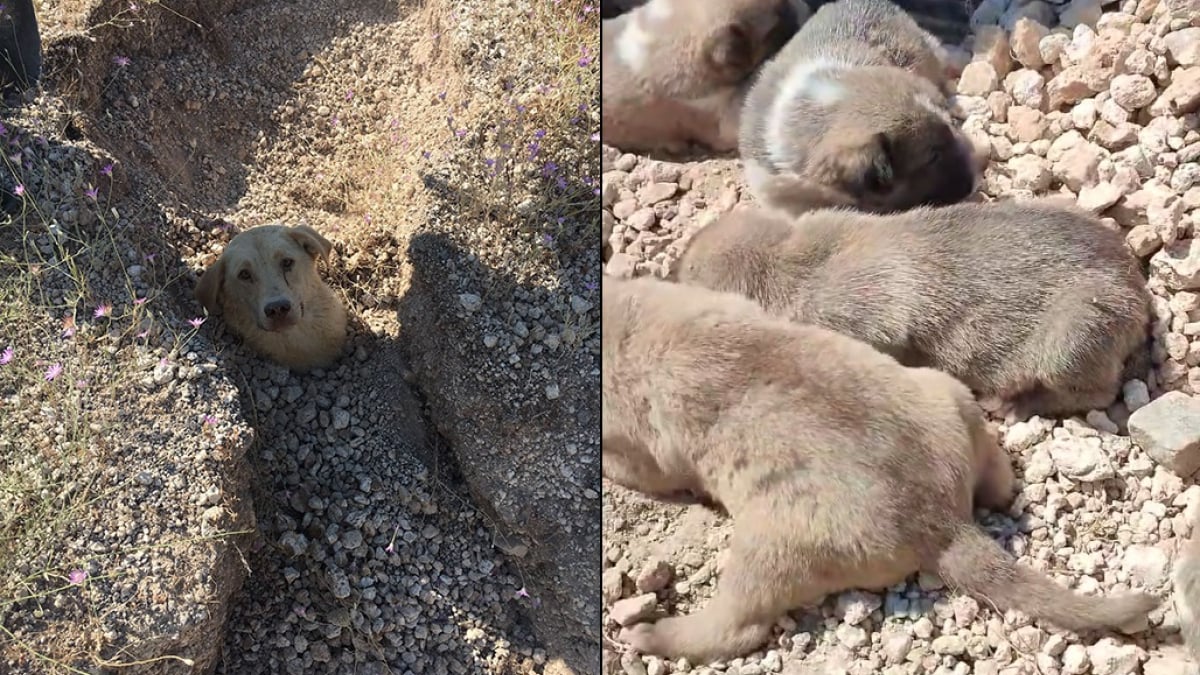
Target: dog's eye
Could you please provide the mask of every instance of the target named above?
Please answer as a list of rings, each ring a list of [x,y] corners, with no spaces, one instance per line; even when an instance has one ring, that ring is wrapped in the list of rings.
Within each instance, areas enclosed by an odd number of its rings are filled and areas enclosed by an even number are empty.
[[[249,281],[253,278],[249,270],[241,270],[238,274],[238,279],[245,281]]]
[[[290,258],[285,258],[281,260],[281,266],[283,270],[290,270],[294,264],[294,260]]]

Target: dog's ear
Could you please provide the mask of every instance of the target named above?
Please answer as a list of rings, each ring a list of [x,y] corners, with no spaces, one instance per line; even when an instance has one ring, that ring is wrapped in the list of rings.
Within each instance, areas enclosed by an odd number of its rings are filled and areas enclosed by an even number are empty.
[[[194,292],[196,298],[205,308],[209,314],[216,315],[221,313],[221,299],[224,282],[225,261],[221,257],[200,276]]]
[[[288,234],[313,258],[322,258],[328,256],[333,248],[332,243],[306,224],[289,228]]]
[[[891,142],[885,133],[870,133],[859,141],[835,141],[826,145],[809,173],[812,178],[825,185],[833,185],[854,195],[884,195],[892,190],[895,178],[892,157]]]
[[[721,82],[731,84],[742,80],[754,69],[758,60],[756,45],[747,26],[735,22],[722,27],[707,40],[704,52],[711,68],[712,68]]]

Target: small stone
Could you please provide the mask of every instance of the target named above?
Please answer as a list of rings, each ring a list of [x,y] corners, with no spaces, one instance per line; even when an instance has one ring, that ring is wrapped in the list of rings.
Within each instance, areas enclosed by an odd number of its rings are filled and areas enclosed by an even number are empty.
[[[657,596],[653,593],[648,593],[631,598],[612,603],[609,613],[609,619],[622,626],[626,627],[642,621],[650,617],[657,605]]]
[[[969,96],[985,96],[998,87],[999,81],[998,75],[992,64],[984,60],[978,60],[970,63],[965,67],[958,81],[957,93]]]
[[[1127,111],[1133,112],[1151,104],[1157,98],[1157,92],[1154,84],[1147,76],[1134,74],[1125,74],[1114,77],[1108,88],[1113,101]]]
[[[1014,102],[1018,105],[1040,111],[1045,99],[1045,81],[1041,74],[1034,70],[1022,69],[1010,73],[1005,79],[1005,87],[1011,95]]]
[[[1165,47],[1172,61],[1181,66],[1187,67],[1200,65],[1200,27],[1191,27],[1169,33],[1162,38]]]
[[[624,583],[625,575],[621,570],[615,567],[610,567],[603,572],[602,577],[602,592],[603,600],[605,605],[610,605],[620,600],[624,592]]]
[[[1111,420],[1105,411],[1097,410],[1092,410],[1087,413],[1085,418],[1088,425],[1097,430],[1106,433],[1115,435],[1120,432],[1120,427]]]
[[[1056,469],[1065,477],[1078,482],[1094,482],[1108,479],[1115,475],[1115,469],[1099,444],[1098,439],[1080,439],[1072,438],[1068,440],[1055,439],[1047,442],[1046,447],[1054,463]]]
[[[935,654],[957,656],[962,655],[966,649],[966,642],[960,637],[956,635],[943,635],[933,640],[931,647]]]
[[[843,594],[838,597],[834,615],[841,618],[845,622],[851,625],[858,625],[868,618],[873,612],[882,606],[882,601],[878,595],[859,591],[852,591]]]
[[[1151,112],[1155,114],[1168,114],[1181,115],[1195,112],[1200,106],[1200,66],[1199,67],[1182,68],[1173,72],[1171,76],[1171,83],[1151,108]]]
[[[886,663],[892,665],[904,662],[912,647],[914,639],[905,633],[897,631],[887,636],[884,640],[882,645],[882,649]]]
[[[548,400],[555,400],[559,398],[561,394],[559,385],[553,383],[545,386],[544,391]]]
[[[669,199],[675,195],[679,188],[678,183],[650,183],[641,189],[638,194],[638,199],[643,205],[650,206]]]
[[[1132,545],[1126,548],[1122,559],[1121,568],[1135,581],[1143,588],[1153,591],[1160,587],[1168,578],[1170,565],[1168,555],[1162,550],[1156,546]]]
[[[1008,165],[1012,175],[1012,188],[1040,192],[1046,190],[1051,184],[1052,176],[1045,159],[1036,155],[1030,154],[1016,157],[1009,161]]]
[[[332,425],[335,430],[341,430],[349,427],[351,422],[351,414],[346,410],[335,406],[331,411],[331,415]]]
[[[482,306],[482,299],[478,295],[470,293],[464,293],[459,295],[459,299],[460,303],[465,310],[469,312],[477,311]]]
[[[854,650],[869,644],[870,638],[866,630],[859,627],[846,624],[840,624],[835,632],[836,637],[841,644],[850,649]]]
[[[1103,182],[1093,186],[1086,187],[1080,190],[1077,201],[1079,207],[1096,214],[1102,213],[1119,201],[1123,195],[1120,188],[1108,182]]]
[[[363,544],[364,540],[362,534],[357,530],[346,530],[341,535],[340,540],[343,547],[348,550],[353,550],[358,548]]]
[[[1144,381],[1134,379],[1125,383],[1122,388],[1122,396],[1127,408],[1131,413],[1147,405],[1150,401],[1149,389]]]
[[[1044,115],[1038,110],[1025,106],[1015,105],[1008,108],[1009,134],[1010,138],[1017,142],[1031,143],[1042,138],[1047,128],[1047,122]]]
[[[646,231],[653,227],[657,221],[657,217],[653,209],[649,207],[638,209],[625,220],[625,224],[632,229],[639,231]]]
[[[1179,391],[1172,391],[1141,407],[1131,414],[1128,423],[1130,436],[1153,460],[1176,473],[1180,477],[1187,478],[1200,469],[1200,400]]]
[[[1139,662],[1139,646],[1121,644],[1112,638],[1104,638],[1087,648],[1087,653],[1092,666],[1093,675],[1129,675],[1135,672]]]
[[[666,587],[671,581],[674,575],[673,567],[667,561],[657,558],[651,558],[644,565],[636,580],[635,585],[639,592],[645,593],[658,591]]]
[[[1016,20],[1010,40],[1010,47],[1013,55],[1020,64],[1026,68],[1036,69],[1046,65],[1039,48],[1039,42],[1050,33],[1048,28],[1027,17]]]
[[[1086,648],[1082,645],[1076,644],[1071,644],[1065,649],[1061,659],[1062,665],[1062,672],[1066,675],[1081,675],[1087,671],[1090,666],[1090,662]]]

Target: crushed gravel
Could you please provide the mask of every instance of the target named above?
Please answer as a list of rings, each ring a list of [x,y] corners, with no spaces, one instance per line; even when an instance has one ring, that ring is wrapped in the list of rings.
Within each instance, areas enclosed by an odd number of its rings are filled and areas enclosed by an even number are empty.
[[[1200,198],[1200,6],[1186,0],[1072,0],[1067,3],[985,0],[974,13],[971,58],[958,83],[958,115],[977,148],[991,159],[981,188],[986,198],[1068,194],[1120,232],[1145,265],[1154,297],[1154,374],[1150,382],[1130,381],[1111,408],[1066,420],[1035,419],[1000,428],[1023,488],[1009,513],[983,515],[984,527],[1023,561],[1086,593],[1111,593],[1135,587],[1167,596],[1172,561],[1200,506],[1200,489],[1189,480],[1200,457],[1200,238],[1196,238]],[[882,594],[855,591],[828,598],[819,608],[799,609],[781,620],[768,648],[727,663],[697,665],[622,652],[606,640],[605,664],[608,672],[641,673],[906,673],[1031,675],[1035,673],[1183,675],[1197,670],[1179,645],[1177,615],[1169,602],[1152,615],[1150,630],[1133,638],[1109,637],[1086,642],[1049,626],[1033,625],[1018,612],[1000,614],[973,599],[947,593],[938,580],[921,575]],[[658,611],[685,613],[700,607],[712,594],[731,524],[698,506],[686,508],[657,503],[605,484],[603,587],[606,633]],[[602,215],[612,253],[606,272],[620,276],[667,276],[692,234],[749,197],[736,158],[646,158],[603,148]]]

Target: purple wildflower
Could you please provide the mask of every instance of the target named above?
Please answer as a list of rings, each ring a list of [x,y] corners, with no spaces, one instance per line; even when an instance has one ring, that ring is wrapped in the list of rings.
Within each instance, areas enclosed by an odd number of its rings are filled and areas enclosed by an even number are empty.
[[[52,381],[60,375],[63,369],[62,363],[55,363],[48,368],[44,376],[47,381]]]
[[[118,67],[125,67],[130,65],[131,61],[128,57],[117,55],[119,56],[114,56],[113,61]]]
[[[0,365],[6,365],[11,362],[14,356],[14,351],[12,346],[8,346],[3,352],[0,352]]]

